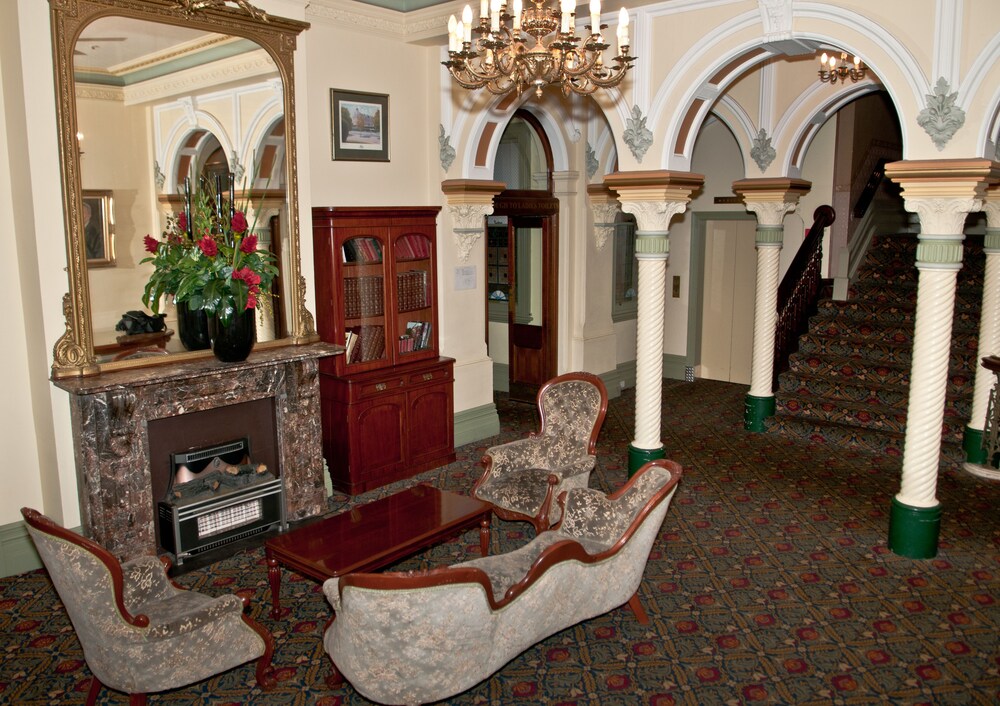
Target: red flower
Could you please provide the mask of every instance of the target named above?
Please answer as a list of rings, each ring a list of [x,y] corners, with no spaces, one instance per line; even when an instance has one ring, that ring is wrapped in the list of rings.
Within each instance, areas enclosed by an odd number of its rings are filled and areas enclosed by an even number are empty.
[[[199,240],[197,244],[202,252],[207,257],[215,257],[218,253],[218,244],[207,234]]]
[[[251,291],[248,295],[247,303],[245,309],[255,309],[257,302],[255,293]]]
[[[187,218],[186,213],[182,212],[179,216],[177,221],[178,227],[181,231],[187,231]]]
[[[245,281],[252,291],[259,291],[255,288],[261,283],[261,277],[248,267],[244,267],[233,272],[232,278]]]
[[[242,211],[235,211],[230,224],[234,232],[238,233],[242,233],[246,231],[248,226],[245,216]]]
[[[145,251],[155,254],[159,246],[159,241],[158,241],[150,235],[147,234],[144,238]]]
[[[240,251],[248,255],[256,251],[258,239],[256,235],[251,234],[244,237],[240,244]]]

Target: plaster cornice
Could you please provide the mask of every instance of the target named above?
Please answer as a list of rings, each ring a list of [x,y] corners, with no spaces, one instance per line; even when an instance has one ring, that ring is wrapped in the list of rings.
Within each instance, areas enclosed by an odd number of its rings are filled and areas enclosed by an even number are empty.
[[[451,14],[461,13],[461,6],[451,4],[434,6],[406,13],[348,0],[312,0],[307,9],[307,19],[312,22],[351,26],[370,33],[407,42],[417,42],[446,37],[448,18]]]

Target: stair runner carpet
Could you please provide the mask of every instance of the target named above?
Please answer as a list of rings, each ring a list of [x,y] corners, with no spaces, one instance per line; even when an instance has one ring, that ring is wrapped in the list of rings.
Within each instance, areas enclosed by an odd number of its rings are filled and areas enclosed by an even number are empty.
[[[770,431],[818,442],[830,443],[872,453],[902,456],[906,424],[918,272],[915,266],[917,236],[906,234],[874,237],[846,301],[822,300],[806,334],[799,337],[798,350],[789,357],[790,368],[779,376],[775,416],[767,422]],[[970,236],[966,238],[963,266],[958,277],[942,441],[942,458],[948,461],[963,461],[962,439],[972,403],[984,266],[981,237]]]

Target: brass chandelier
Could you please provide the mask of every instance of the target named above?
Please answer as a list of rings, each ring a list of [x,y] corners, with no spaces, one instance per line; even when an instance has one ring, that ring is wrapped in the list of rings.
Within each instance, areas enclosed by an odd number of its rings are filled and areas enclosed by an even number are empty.
[[[518,95],[531,86],[539,98],[545,85],[558,85],[566,96],[572,93],[588,95],[599,89],[618,86],[636,58],[629,55],[629,18],[625,8],[621,9],[617,31],[619,51],[610,67],[604,63],[603,53],[609,46],[600,32],[608,27],[600,24],[600,0],[591,0],[588,33],[584,40],[575,35],[575,0],[562,0],[559,11],[545,6],[545,0],[529,0],[534,7],[523,8],[523,0],[512,0],[510,13],[505,0],[482,0],[478,25],[473,27],[472,8],[466,4],[460,21],[453,15],[449,20],[449,61],[443,62],[460,86],[473,90],[485,87],[491,94],[502,95],[515,90]],[[479,35],[474,44],[472,37],[473,31]]]
[[[867,70],[858,56],[853,56],[853,65],[848,63],[846,52],[842,52],[839,65],[834,56],[829,56],[824,52],[820,59],[821,67],[818,72],[821,82],[828,82],[834,85],[839,81],[844,82],[849,78],[853,83],[865,78]]]

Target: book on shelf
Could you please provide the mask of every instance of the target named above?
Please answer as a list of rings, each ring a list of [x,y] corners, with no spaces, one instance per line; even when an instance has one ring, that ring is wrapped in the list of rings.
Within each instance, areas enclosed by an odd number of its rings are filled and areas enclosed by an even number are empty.
[[[425,236],[416,234],[401,236],[395,243],[396,260],[407,260],[424,259],[430,257],[430,242]]]
[[[360,277],[345,277],[343,281],[344,303],[344,315],[346,319],[353,319],[368,316],[382,316],[384,307],[383,276],[362,276]]]
[[[382,250],[381,245],[377,238],[367,237],[358,237],[349,239],[344,242],[342,247],[343,255],[343,262],[348,263],[370,264],[382,262]]]
[[[399,311],[410,311],[427,307],[427,270],[413,270],[397,274],[397,306]]]
[[[348,363],[353,362],[353,358],[352,357],[358,341],[358,334],[352,330],[348,330],[345,335],[345,358]]]
[[[432,324],[428,321],[408,321],[406,325],[406,333],[399,338],[406,343],[400,344],[400,352],[409,352],[422,350],[429,347]]]

